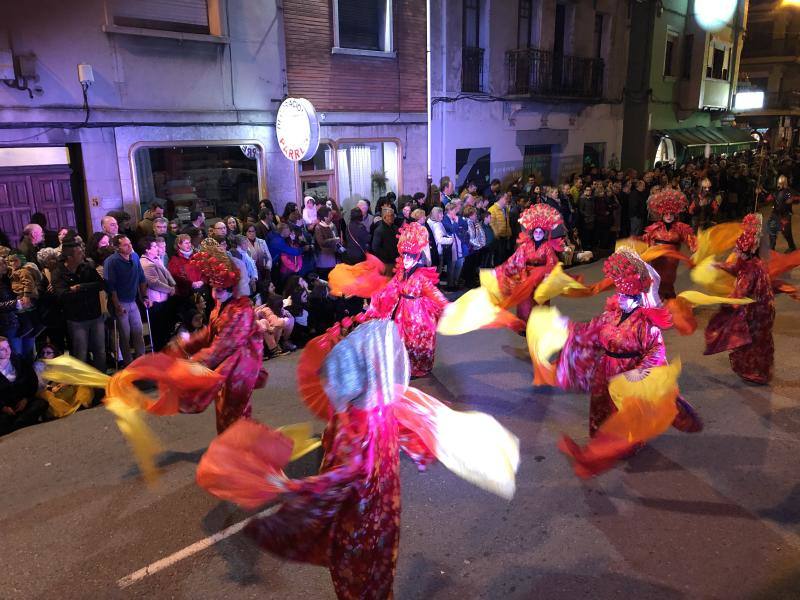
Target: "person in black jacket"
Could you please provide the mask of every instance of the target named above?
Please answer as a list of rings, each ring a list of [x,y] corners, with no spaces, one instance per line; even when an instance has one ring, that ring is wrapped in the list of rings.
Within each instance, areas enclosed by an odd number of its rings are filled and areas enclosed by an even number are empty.
[[[344,240],[346,249],[342,260],[347,264],[353,265],[366,260],[366,253],[370,251],[370,234],[363,222],[363,211],[358,207],[354,207],[350,212],[350,220],[347,226]]]
[[[31,360],[12,353],[10,341],[5,337],[0,337],[0,435],[10,432],[18,428],[33,424],[43,419],[48,403],[36,396],[38,389],[38,379]]]
[[[393,271],[395,265],[395,261],[399,255],[397,248],[397,230],[394,226],[395,214],[394,210],[388,206],[383,206],[381,213],[381,221],[374,230],[371,246],[373,254],[379,258],[383,263],[387,265],[389,272]]]
[[[82,247],[76,244],[62,246],[62,263],[53,274],[53,286],[55,294],[62,306],[71,342],[71,354],[80,360],[86,362],[88,352],[91,351],[91,364],[102,373],[106,371],[106,358],[104,317],[101,313],[100,294],[104,286],[104,282],[93,266],[86,261]]]

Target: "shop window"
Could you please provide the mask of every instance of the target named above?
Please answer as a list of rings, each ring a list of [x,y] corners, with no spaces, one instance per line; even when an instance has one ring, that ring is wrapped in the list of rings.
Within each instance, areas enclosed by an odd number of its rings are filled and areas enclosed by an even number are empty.
[[[329,144],[321,143],[315,155],[310,160],[300,162],[300,170],[302,173],[318,171],[329,171],[333,170],[333,150]]]
[[[336,172],[338,183],[339,201],[344,206],[353,206],[360,199],[370,200],[371,206],[375,207],[375,201],[389,192],[393,192],[399,196],[399,159],[398,146],[395,142],[383,141],[369,142],[343,143],[338,145],[336,153]]]
[[[167,218],[177,218],[183,223],[188,223],[190,211],[202,211],[209,218],[237,215],[244,204],[255,211],[259,198],[259,162],[262,158],[261,148],[253,145],[183,145],[185,146],[140,147],[134,152],[135,174],[142,214],[154,201],[163,204]]]
[[[334,51],[348,50],[389,53],[393,51],[392,44],[392,0],[334,0]]]

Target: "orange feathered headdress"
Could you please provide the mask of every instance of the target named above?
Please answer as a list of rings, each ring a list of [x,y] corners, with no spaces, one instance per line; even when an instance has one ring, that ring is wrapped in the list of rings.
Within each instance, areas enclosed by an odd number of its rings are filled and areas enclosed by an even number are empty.
[[[649,290],[652,281],[645,263],[635,252],[622,246],[605,261],[603,268],[604,274],[611,279],[620,293],[631,295],[639,295]]]
[[[762,232],[762,222],[763,216],[759,213],[752,213],[745,216],[742,222],[742,232],[736,240],[736,246],[739,251],[749,253],[754,253],[759,249]]]
[[[678,190],[670,189],[664,189],[651,195],[648,199],[647,204],[649,209],[660,216],[667,214],[677,215],[688,209],[688,202],[686,196]]]
[[[519,223],[526,231],[531,232],[537,228],[541,228],[545,233],[549,233],[564,222],[558,210],[548,204],[540,203],[527,208],[521,215],[519,219]]]
[[[423,226],[416,222],[410,222],[402,226],[399,231],[398,240],[398,250],[400,254],[419,254],[429,245],[429,238],[427,229]]]
[[[213,238],[207,238],[201,242],[200,250],[193,255],[190,261],[199,271],[204,282],[213,288],[229,288],[237,284],[241,274],[230,258]]]

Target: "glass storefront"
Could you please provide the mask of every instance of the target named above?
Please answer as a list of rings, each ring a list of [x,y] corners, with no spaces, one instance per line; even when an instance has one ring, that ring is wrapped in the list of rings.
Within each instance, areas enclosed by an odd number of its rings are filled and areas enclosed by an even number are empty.
[[[204,212],[207,218],[219,218],[229,215],[237,215],[241,206],[246,204],[255,211],[259,198],[259,162],[263,153],[257,145],[185,145],[150,147],[139,147],[134,154],[135,174],[142,215],[154,201],[165,207],[165,217],[178,219],[184,223],[189,221],[190,212],[196,210]]]

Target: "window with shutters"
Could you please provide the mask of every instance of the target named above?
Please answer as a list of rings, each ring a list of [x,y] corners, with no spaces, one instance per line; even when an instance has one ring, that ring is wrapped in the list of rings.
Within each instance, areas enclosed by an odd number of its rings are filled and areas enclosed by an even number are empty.
[[[221,25],[220,0],[108,0],[108,19],[113,31],[120,28],[146,31],[222,36]]]
[[[392,27],[392,0],[333,0],[334,18],[334,53],[370,54],[393,54]]]

